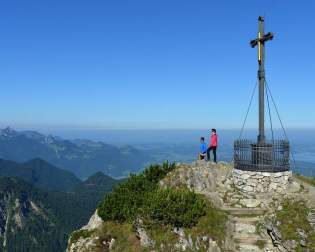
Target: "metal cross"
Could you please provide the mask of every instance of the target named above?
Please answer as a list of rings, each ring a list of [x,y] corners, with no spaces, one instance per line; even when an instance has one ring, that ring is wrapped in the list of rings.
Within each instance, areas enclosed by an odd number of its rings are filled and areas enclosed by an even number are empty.
[[[259,86],[259,127],[258,144],[264,144],[265,142],[264,109],[264,105],[265,83],[265,73],[264,68],[265,46],[265,42],[273,39],[273,33],[270,32],[266,34],[264,34],[264,17],[260,16],[259,15],[258,22],[259,20],[259,25],[258,38],[255,39],[250,41],[250,45],[254,48],[256,46],[258,46],[258,62],[259,68],[258,72]]]

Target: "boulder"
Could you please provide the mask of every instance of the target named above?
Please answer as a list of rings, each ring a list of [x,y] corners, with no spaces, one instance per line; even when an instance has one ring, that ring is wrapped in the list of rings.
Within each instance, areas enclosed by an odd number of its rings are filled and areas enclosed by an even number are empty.
[[[242,199],[240,202],[240,203],[248,208],[255,208],[259,206],[260,206],[261,202],[260,200],[256,199],[248,198],[250,199]]]
[[[153,247],[155,244],[155,242],[150,238],[146,232],[146,231],[143,226],[143,221],[139,218],[135,221],[134,225],[136,230],[137,236],[139,238],[141,246],[146,247]]]
[[[97,209],[91,217],[88,223],[88,224],[81,228],[84,230],[93,230],[101,227],[103,223],[103,221],[99,215],[98,216]]]

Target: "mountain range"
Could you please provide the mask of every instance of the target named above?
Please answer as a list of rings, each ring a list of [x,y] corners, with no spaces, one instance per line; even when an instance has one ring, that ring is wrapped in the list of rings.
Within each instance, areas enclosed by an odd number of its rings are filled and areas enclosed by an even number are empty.
[[[137,173],[150,163],[161,163],[167,160],[179,162],[190,162],[194,160],[198,149],[198,143],[177,143],[176,141],[172,143],[164,143],[148,144],[132,146],[117,147],[113,145],[98,141],[84,140],[85,139],[66,140],[62,138],[50,135],[46,135],[33,131],[17,131],[7,126],[7,128],[0,130],[0,159],[4,159],[19,162],[26,162],[32,159],[40,158],[50,163],[55,166],[72,172],[81,179],[85,179],[99,171],[116,178],[126,177],[131,173]],[[291,161],[293,171],[308,176],[315,177],[315,164],[311,162],[306,162],[298,158],[296,162]],[[231,136],[227,135],[226,137],[229,141],[223,139],[219,150],[219,160],[231,161],[232,145],[230,141]],[[311,153],[312,149],[309,143],[305,143],[305,149],[302,149],[301,144],[295,146],[295,151]],[[186,136],[178,136],[181,138]]]
[[[37,158],[27,162],[21,163],[5,160],[0,160],[0,251],[65,251],[69,233],[87,222],[90,215],[94,212],[100,201],[120,180],[114,179],[99,172],[82,181],[69,171],[65,171],[54,166],[43,160]]]
[[[25,162],[32,159],[37,158],[45,160],[53,165],[72,172],[78,177],[83,179],[88,177],[96,172],[100,171],[112,177],[124,177],[131,173],[139,172],[151,159],[147,152],[142,151],[130,146],[118,147],[100,142],[79,139],[75,140],[65,140],[59,137],[55,137],[50,135],[44,135],[34,131],[17,131],[7,126],[7,128],[0,130],[0,159],[10,160],[18,162]]]

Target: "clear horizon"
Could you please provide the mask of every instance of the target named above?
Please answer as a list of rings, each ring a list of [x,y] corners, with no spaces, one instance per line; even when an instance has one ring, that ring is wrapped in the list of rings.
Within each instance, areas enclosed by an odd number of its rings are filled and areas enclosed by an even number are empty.
[[[192,128],[113,128],[91,127],[69,126],[50,126],[52,125],[43,126],[33,125],[21,126],[6,124],[0,124],[0,129],[10,128],[14,130],[21,131],[30,131],[35,130],[33,131],[66,130],[76,130],[83,131],[88,130],[86,131],[92,130],[99,131],[97,130],[104,131],[141,131],[164,131],[162,130],[171,131],[177,131],[177,130],[181,131],[189,130],[187,131],[200,130],[210,130],[214,127]],[[311,131],[315,130],[315,126],[313,127],[285,127],[285,130],[311,130]],[[215,128],[221,130],[232,130],[234,131],[241,130],[241,127],[223,127],[221,128]],[[258,128],[252,127],[245,127],[244,131],[258,131]],[[282,130],[281,126],[272,129],[276,131]],[[270,128],[266,128],[266,131],[270,131]]]
[[[10,127],[11,129],[19,131],[36,131],[45,135],[52,135],[57,137],[61,137],[65,139],[87,139],[95,141],[101,141],[109,143],[127,144],[142,143],[150,143],[155,142],[160,143],[199,142],[199,137],[204,136],[207,138],[210,134],[210,129],[96,129],[50,128],[18,128]],[[315,141],[315,129],[294,129],[290,128],[286,130],[289,140],[293,142],[303,142],[309,145]],[[232,144],[233,141],[239,137],[240,129],[226,129],[218,128],[217,131],[221,139],[226,144]],[[246,128],[244,131],[242,136],[246,138],[255,139],[258,133],[258,129],[252,129]],[[279,138],[286,138],[282,129],[274,129],[274,135],[276,139]],[[271,139],[271,130],[266,128],[266,135],[267,139]],[[6,127],[0,127],[0,129],[4,129]]]

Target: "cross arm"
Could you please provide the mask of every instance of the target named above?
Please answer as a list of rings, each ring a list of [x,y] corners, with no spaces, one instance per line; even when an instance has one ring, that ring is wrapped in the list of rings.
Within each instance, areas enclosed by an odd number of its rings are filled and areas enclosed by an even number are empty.
[[[272,40],[274,36],[273,33],[270,32],[266,34],[261,38],[259,39],[252,40],[251,39],[250,44],[253,49],[258,43],[259,42],[264,43],[265,41]]]
[[[258,39],[254,39],[256,40],[252,40],[251,39],[250,44],[253,49],[258,43]]]

